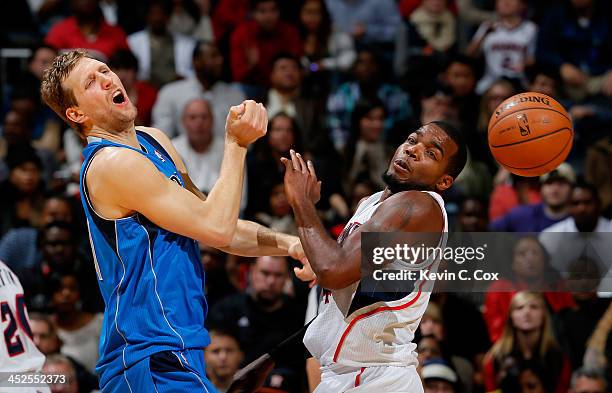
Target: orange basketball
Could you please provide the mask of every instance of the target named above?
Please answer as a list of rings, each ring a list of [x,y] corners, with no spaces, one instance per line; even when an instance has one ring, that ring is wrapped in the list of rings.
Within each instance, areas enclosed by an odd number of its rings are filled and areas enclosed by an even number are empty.
[[[489,122],[488,129],[488,141],[491,152],[498,163],[514,174],[527,177],[539,176],[554,169],[565,160],[571,149],[573,141],[573,129],[572,122],[566,110],[555,99],[540,93],[529,92],[516,95],[507,99],[497,107]]]

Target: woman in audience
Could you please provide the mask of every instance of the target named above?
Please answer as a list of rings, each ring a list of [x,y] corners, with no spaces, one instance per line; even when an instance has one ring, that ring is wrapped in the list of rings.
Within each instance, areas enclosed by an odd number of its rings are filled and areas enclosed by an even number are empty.
[[[54,274],[49,280],[49,292],[51,296],[51,305],[54,311],[52,319],[57,327],[57,333],[63,344],[62,353],[73,358],[90,370],[94,371],[98,356],[98,348],[103,319],[103,314],[86,312],[82,310],[81,291],[78,275],[72,272]]]
[[[538,293],[524,291],[516,293],[512,299],[502,335],[487,354],[484,361],[485,391],[492,391],[500,388],[504,391],[515,391],[508,387],[515,386],[521,375],[521,370],[527,362],[534,363],[542,367],[541,379],[546,387],[549,380],[552,388],[546,391],[557,393],[567,392],[571,375],[571,367],[568,359],[562,351],[554,338],[551,318],[548,312],[545,299]],[[523,380],[528,376],[522,375]]]
[[[491,341],[496,342],[502,335],[507,315],[514,293],[524,290],[532,290],[545,291],[543,295],[546,303],[554,313],[565,308],[576,306],[570,292],[561,292],[564,288],[564,282],[550,264],[549,257],[545,249],[536,238],[527,236],[517,241],[513,248],[512,255],[511,271],[507,276],[496,281],[490,286],[485,297],[484,308],[484,315]]]
[[[346,195],[350,195],[353,185],[357,179],[367,179],[381,189],[385,187],[381,175],[386,171],[388,163],[388,150],[384,142],[384,127],[386,116],[385,108],[382,101],[361,99],[356,104],[352,114],[351,123],[351,131],[347,145],[344,152],[345,166],[344,186]]]

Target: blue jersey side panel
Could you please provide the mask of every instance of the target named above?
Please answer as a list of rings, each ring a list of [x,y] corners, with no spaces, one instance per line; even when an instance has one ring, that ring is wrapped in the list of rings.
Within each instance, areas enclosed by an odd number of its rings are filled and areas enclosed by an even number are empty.
[[[84,151],[84,160],[80,178],[82,202],[85,210],[100,289],[106,305],[104,322],[99,349],[100,357],[97,367],[102,387],[111,378],[145,357],[160,351],[205,347],[211,341],[204,327],[207,305],[204,294],[205,280],[197,243],[192,239],[164,230],[139,213],[117,220],[106,220],[95,212],[90,202],[85,183],[88,167],[96,152],[109,146],[132,149],[144,155],[168,178],[183,186],[183,180],[166,151],[148,134],[137,132],[141,150],[103,140],[88,144]]]

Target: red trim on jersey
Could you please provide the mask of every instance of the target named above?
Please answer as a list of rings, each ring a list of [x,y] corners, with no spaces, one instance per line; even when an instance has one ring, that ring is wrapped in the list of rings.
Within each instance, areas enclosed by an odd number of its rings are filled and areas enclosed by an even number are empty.
[[[406,303],[398,306],[382,306],[363,314],[358,316],[351,321],[343,333],[340,340],[338,345],[334,354],[333,361],[336,362],[338,358],[341,348],[348,334],[351,330],[356,322],[363,318],[368,317],[376,313],[387,311],[395,311],[404,309],[410,306],[416,302],[420,296],[422,287],[425,281],[422,281],[419,287],[418,293],[413,299]]]
[[[355,383],[354,387],[358,387],[360,384],[361,380],[361,376],[363,373],[365,369],[365,367],[361,367],[361,369],[359,373],[357,375],[355,379]]]

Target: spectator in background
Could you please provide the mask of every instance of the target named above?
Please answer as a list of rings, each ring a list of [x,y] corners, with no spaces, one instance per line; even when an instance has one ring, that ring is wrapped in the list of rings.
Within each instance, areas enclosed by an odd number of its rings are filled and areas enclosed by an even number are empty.
[[[608,384],[605,374],[600,370],[583,367],[576,370],[572,375],[569,393],[606,393]]]
[[[575,174],[571,166],[567,163],[563,163],[554,170],[540,177],[541,187],[540,192],[542,199],[542,203],[518,206],[513,209],[507,214],[491,223],[491,230],[503,232],[539,232],[565,219],[569,213],[569,203],[572,186],[576,179]]]
[[[304,47],[304,55],[301,61],[309,74],[306,85],[322,96],[328,94],[330,78],[337,79],[338,73],[348,71],[354,62],[356,57],[353,40],[350,35],[333,29],[330,15],[324,0],[307,0],[302,3],[298,24],[298,28]],[[310,86],[312,84],[317,86]]]
[[[558,345],[553,334],[551,318],[546,308],[546,303],[543,297],[539,294],[531,292],[518,292],[513,296],[507,316],[505,320],[503,333],[487,354],[484,366],[486,391],[491,391],[511,385],[516,383],[522,365],[527,361],[531,361],[541,365],[546,372],[542,379],[546,387],[550,381],[550,387],[547,391],[557,393],[567,392],[571,373],[571,367],[569,361]]]
[[[612,167],[612,137],[609,136],[594,143],[587,151],[584,171],[586,180],[592,184],[597,188],[602,207],[602,213],[607,219],[612,219],[612,177],[608,168]]]
[[[351,131],[347,145],[344,152],[345,172],[343,179],[345,193],[349,194],[357,179],[366,179],[382,190],[385,186],[381,174],[385,172],[388,162],[389,153],[384,142],[384,128],[386,117],[384,104],[379,99],[371,100],[361,99],[356,103],[352,114]]]
[[[256,96],[257,89],[269,85],[269,76],[272,70],[272,62],[276,54],[283,52],[291,53],[299,58],[302,54],[302,43],[295,27],[280,20],[280,13],[277,0],[251,0],[252,19],[241,23],[237,26],[231,37],[230,52],[233,80],[245,85],[245,94],[250,97]],[[250,90],[248,86],[252,86],[250,94],[246,90]]]
[[[213,307],[217,302],[227,296],[232,295],[238,292],[236,288],[229,278],[228,265],[228,255],[222,251],[205,245],[200,242],[200,256],[202,264],[206,273],[206,294],[209,307]]]
[[[71,6],[72,16],[56,23],[50,30],[45,39],[45,43],[59,50],[64,49],[70,49],[83,48],[88,50],[91,55],[105,62],[117,49],[128,49],[128,46],[125,33],[120,27],[111,25],[106,22],[99,6],[99,0],[70,0]]]
[[[54,383],[50,384],[51,393],[79,393],[81,388],[79,385],[75,369],[70,360],[66,356],[55,354],[48,357],[47,358],[42,370],[43,374],[52,375],[61,375],[65,376],[66,382],[64,383]]]
[[[96,286],[96,274],[93,263],[87,260],[77,252],[78,241],[75,228],[70,224],[62,221],[53,221],[42,228],[41,233],[38,238],[41,257],[33,267],[20,270],[17,274],[22,282],[28,308],[35,311],[44,312],[49,309],[51,301],[48,285],[53,274],[75,273],[78,277],[78,281],[81,285],[82,305],[85,310],[98,311],[103,308],[101,296]]]
[[[380,63],[374,52],[367,50],[360,50],[353,66],[353,81],[346,82],[339,86],[337,90],[330,95],[327,101],[328,123],[333,143],[338,151],[343,151],[349,137],[352,114],[358,99],[382,100],[387,115],[385,125],[385,134],[391,132],[392,128],[401,122],[406,121],[412,116],[412,112],[408,96],[399,86],[384,82],[381,74]]]
[[[42,105],[39,93],[42,76],[43,71],[49,66],[57,54],[56,49],[44,44],[39,44],[33,49],[28,61],[27,69],[21,75],[17,76],[12,84],[12,90],[9,85],[5,91],[11,92],[10,97],[11,105],[24,114],[32,124],[33,129],[31,136],[33,143],[36,148],[46,149],[54,153],[60,149],[62,127],[63,123],[51,109]]]
[[[121,49],[115,52],[109,59],[108,65],[117,75],[120,79],[130,100],[137,107],[137,116],[135,122],[136,125],[150,126],[151,122],[151,115],[153,107],[157,97],[157,90],[150,84],[144,81],[137,79],[138,67],[138,61],[134,54],[128,50]]]
[[[257,180],[249,182],[247,216],[252,217],[255,213],[268,210],[269,202],[269,193],[273,186],[283,182],[284,167],[280,160],[281,157],[286,157],[291,149],[302,152],[302,139],[300,131],[294,119],[282,112],[271,118],[268,123],[268,131],[265,136],[256,142],[247,162],[248,178]]]
[[[239,24],[246,20],[249,14],[249,0],[219,0],[213,11],[212,20],[214,33],[217,41],[221,44],[227,42],[232,33]]]
[[[49,316],[38,313],[30,313],[29,318],[33,339],[38,349],[46,356],[52,356],[60,353],[62,344],[63,344],[57,334],[56,326],[54,325]],[[70,357],[66,356],[74,368],[76,373],[76,378],[81,391],[85,392],[89,392],[93,390],[97,390],[99,386],[98,378],[77,361]]]
[[[475,160],[485,162],[493,174],[497,169],[498,165],[494,160],[490,152],[487,141],[488,127],[489,121],[496,108],[506,99],[517,93],[514,85],[506,79],[500,79],[492,84],[484,93],[481,99],[478,117],[476,134],[473,134],[472,137],[467,139],[468,146],[470,153]]]
[[[38,248],[40,229],[54,221],[62,221],[70,223],[74,223],[74,216],[71,203],[67,198],[60,196],[53,196],[45,199],[42,209],[40,224],[38,227],[29,227],[15,228],[8,231],[0,240],[0,260],[4,261],[11,269],[18,271],[25,268],[31,268],[40,260],[40,256]]]
[[[199,16],[199,10],[194,0],[172,0],[170,12],[168,14],[169,18],[168,23],[168,30],[174,34],[180,34],[193,37],[193,33]]]
[[[555,313],[566,308],[576,307],[570,292],[563,292],[567,287],[559,274],[551,265],[550,258],[543,246],[533,237],[526,236],[521,238],[515,243],[512,251],[511,272],[490,285],[485,296],[483,315],[488,329],[491,341],[496,342],[505,332],[503,331],[508,311],[512,309],[512,300],[515,293],[519,291],[529,290],[542,292],[546,303]]]
[[[324,108],[319,102],[306,95],[302,88],[303,84],[300,64],[298,58],[290,53],[284,52],[276,55],[272,62],[272,68],[270,76],[270,86],[265,97],[262,101],[266,107],[270,119],[280,113],[284,113],[294,119],[302,133],[302,142],[304,146],[311,147],[319,144],[323,134],[324,120],[323,116]]]
[[[282,182],[273,186],[268,193],[269,196],[267,209],[255,213],[255,220],[274,230],[293,235],[297,235],[298,233],[297,226],[294,219],[291,208],[287,200],[284,189],[284,185]]]
[[[334,28],[338,31],[351,35],[357,44],[376,44],[380,47],[381,44],[391,46],[396,36],[398,28],[401,22],[399,10],[395,1],[391,0],[364,0],[360,1],[338,0],[326,0],[327,6],[329,10]]]
[[[61,350],[63,354],[71,356],[89,370],[94,372],[98,357],[98,349],[103,320],[103,314],[84,311],[82,307],[81,286],[86,285],[76,271],[62,273],[55,273],[50,276],[48,283],[48,292],[51,301],[50,305],[53,312],[51,319],[57,327],[57,333],[63,345]]]
[[[215,41],[215,36],[213,30],[213,26],[212,21],[210,16],[212,7],[211,0],[195,0],[196,5],[198,8],[199,13],[198,17],[197,24],[192,33],[191,36],[198,40],[211,42]]]
[[[244,356],[237,337],[231,330],[213,327],[209,331],[210,343],[205,349],[204,356],[207,376],[220,393],[226,393],[233,380],[234,375],[238,370]]]
[[[206,98],[213,106],[213,119],[225,119],[229,107],[244,100],[243,93],[221,80],[224,59],[215,43],[202,41],[196,45],[192,56],[193,68],[195,72],[195,77],[170,83],[165,86],[160,90],[152,112],[153,126],[161,130],[171,137],[186,133],[181,119],[186,104],[195,98]],[[221,138],[225,137],[224,121],[216,121],[213,129],[215,134]]]
[[[521,393],[541,393],[554,392],[554,386],[550,381],[546,380],[547,376],[550,380],[550,377],[546,375],[545,366],[535,361],[528,361],[521,365],[516,382],[517,391]]]
[[[608,97],[612,96],[612,31],[609,27],[612,23],[612,16],[609,2],[598,0],[571,0],[558,5],[546,13],[541,23],[538,37],[537,54],[538,61],[544,65],[553,66],[558,70],[565,85],[565,89],[572,99],[579,101],[592,94],[602,93]]]
[[[526,0],[496,0],[496,7],[497,21],[484,21],[473,38],[466,51],[470,56],[484,55],[486,65],[484,77],[478,82],[476,90],[479,94],[484,93],[497,79],[504,78],[516,79],[526,85],[525,68],[534,61],[537,30],[536,24],[524,18],[526,7]]]
[[[467,56],[459,55],[455,55],[449,59],[448,63],[439,77],[442,83],[449,87],[452,93],[453,97],[458,109],[458,115],[461,127],[468,135],[474,132],[477,126],[478,114],[474,109],[478,107],[480,98],[475,92],[477,76],[477,68],[475,62]]]
[[[500,167],[494,179],[496,183],[494,186],[490,196],[489,219],[493,221],[505,216],[516,207],[520,205],[529,205],[541,203],[540,188],[540,183],[538,178],[530,178],[524,177],[510,173],[507,169]]]
[[[7,159],[10,150],[17,149],[33,150],[41,162],[41,174],[43,179],[46,184],[50,184],[53,179],[54,172],[58,167],[57,161],[53,152],[43,147],[35,148],[32,140],[33,128],[32,118],[21,111],[11,109],[5,115],[3,125],[3,134],[0,138],[0,159]],[[0,180],[5,180],[8,176],[8,167],[4,167],[9,163],[0,161]]]
[[[144,30],[131,34],[127,39],[131,50],[138,59],[138,79],[147,81],[157,88],[161,88],[162,86],[179,78],[191,77],[193,73],[191,58],[196,42],[193,38],[175,33],[171,33],[168,29],[168,24],[172,7],[170,0],[155,0],[150,2],[146,16],[147,25]]]
[[[406,22],[400,25],[395,43],[395,52],[394,65],[396,75],[401,77],[409,91],[416,93],[424,88],[428,80],[434,79],[441,70],[449,55],[454,48],[457,38],[456,17],[449,11],[446,0],[424,0],[419,7],[412,12]]]
[[[589,246],[589,251],[594,253],[592,258],[600,258],[594,262],[604,274],[609,268],[609,260],[604,260],[612,256],[612,247],[608,233],[612,232],[612,221],[601,216],[601,205],[596,188],[589,184],[581,181],[574,185],[570,195],[569,208],[569,217],[545,229],[539,236],[540,241],[552,257],[552,262],[555,268],[563,272],[569,272],[570,264],[578,259],[584,252],[585,247]],[[588,239],[584,235],[589,234]]]
[[[488,202],[484,199],[469,197],[462,201],[458,216],[458,230],[462,232],[488,232],[488,222],[489,222],[487,213],[488,207]]]
[[[423,365],[421,372],[421,377],[423,381],[423,388],[425,393],[456,393],[460,391],[459,380],[454,370],[443,361],[439,360],[432,360]]]
[[[9,171],[8,179],[0,183],[0,237],[12,228],[37,226],[40,221],[44,199],[44,185],[42,181],[42,163],[35,150],[27,145],[22,145],[10,149],[7,154],[6,161]]]
[[[251,269],[250,278],[250,286],[246,293],[242,293],[230,296],[220,301],[212,308],[208,319],[210,326],[224,326],[238,328],[238,337],[245,356],[243,364],[247,364],[254,360],[288,337],[302,326],[304,321],[304,316],[291,298],[284,294],[283,290],[289,277],[287,257],[264,256],[256,259]],[[277,359],[277,367],[293,366],[301,370],[304,365],[304,359],[294,351],[288,359]]]

